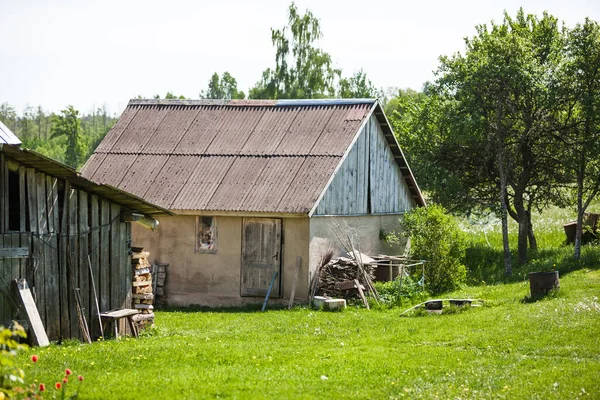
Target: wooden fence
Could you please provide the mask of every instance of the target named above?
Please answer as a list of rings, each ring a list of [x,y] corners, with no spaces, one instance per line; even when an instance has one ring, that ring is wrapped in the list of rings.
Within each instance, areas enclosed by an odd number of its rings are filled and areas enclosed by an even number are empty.
[[[131,236],[131,225],[121,221],[121,206],[71,186],[69,181],[48,175],[35,169],[9,163],[2,155],[0,162],[0,248],[29,247],[29,256],[25,258],[0,258],[0,285],[10,288],[10,280],[25,278],[32,289],[38,310],[50,340],[81,338],[74,293],[74,288],[80,288],[84,313],[93,332],[97,332],[96,306],[92,285],[94,281],[101,311],[123,307],[131,307],[131,262],[129,252]],[[0,323],[6,324],[18,317],[9,300],[0,294]]]

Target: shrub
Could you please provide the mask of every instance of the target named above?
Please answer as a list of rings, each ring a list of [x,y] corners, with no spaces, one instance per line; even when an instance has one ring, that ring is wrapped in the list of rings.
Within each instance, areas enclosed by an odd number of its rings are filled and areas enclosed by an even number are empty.
[[[426,299],[429,294],[415,277],[407,276],[403,276],[402,282],[399,277],[391,281],[383,282],[376,281],[374,284],[381,298],[386,305],[393,306],[402,306],[408,304],[413,304],[418,303]]]
[[[425,286],[433,295],[456,289],[466,279],[466,268],[463,263],[465,258],[466,242],[464,234],[459,228],[457,222],[447,213],[443,207],[436,205],[431,205],[427,207],[419,207],[404,215],[402,226],[406,235],[411,238],[411,246],[410,253],[412,258],[426,260],[428,261],[425,268]]]

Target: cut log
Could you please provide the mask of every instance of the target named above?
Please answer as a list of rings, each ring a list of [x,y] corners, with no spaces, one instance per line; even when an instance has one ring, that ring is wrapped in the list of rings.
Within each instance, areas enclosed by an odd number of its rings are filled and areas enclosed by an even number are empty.
[[[135,309],[146,310],[152,310],[154,309],[153,305],[149,304],[135,304],[134,307]]]
[[[139,253],[133,253],[132,257],[132,261],[134,259],[148,258],[150,255],[150,253],[148,252],[141,252]]]

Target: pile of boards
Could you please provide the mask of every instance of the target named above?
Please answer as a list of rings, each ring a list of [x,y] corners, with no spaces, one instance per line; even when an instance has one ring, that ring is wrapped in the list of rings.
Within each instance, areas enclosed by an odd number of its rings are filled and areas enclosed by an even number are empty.
[[[326,264],[321,267],[319,271],[319,275],[318,292],[323,295],[348,299],[361,299],[360,290],[349,290],[345,283],[350,282],[358,281],[362,288],[370,288],[375,277],[374,274],[376,267],[370,264],[364,263],[360,263],[353,258],[341,257],[333,258]]]
[[[143,252],[143,248],[132,248],[132,267],[133,273],[132,286],[132,298],[133,308],[141,311],[141,313],[133,316],[133,320],[137,325],[139,330],[153,325],[154,321],[153,305],[154,301],[154,296],[152,282],[152,266],[148,260],[149,252]]]

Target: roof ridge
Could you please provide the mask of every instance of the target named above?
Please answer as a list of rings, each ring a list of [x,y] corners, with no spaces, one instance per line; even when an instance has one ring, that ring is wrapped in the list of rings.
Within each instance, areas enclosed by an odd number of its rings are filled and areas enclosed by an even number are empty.
[[[327,99],[290,99],[268,100],[258,100],[250,99],[238,100],[214,99],[131,99],[128,104],[129,106],[136,105],[154,105],[177,106],[187,105],[190,106],[217,106],[240,107],[274,107],[297,106],[322,106],[345,105],[372,104],[378,100],[372,98],[331,98]]]
[[[314,154],[310,153],[296,154],[285,154],[281,153],[277,154],[259,154],[237,153],[204,153],[162,152],[132,152],[110,151],[101,151],[93,153],[95,154],[121,155],[132,156],[177,156],[208,157],[246,157],[265,158],[278,157],[282,158],[286,157],[290,158],[311,157],[334,157],[341,158],[343,155],[329,154]]]

